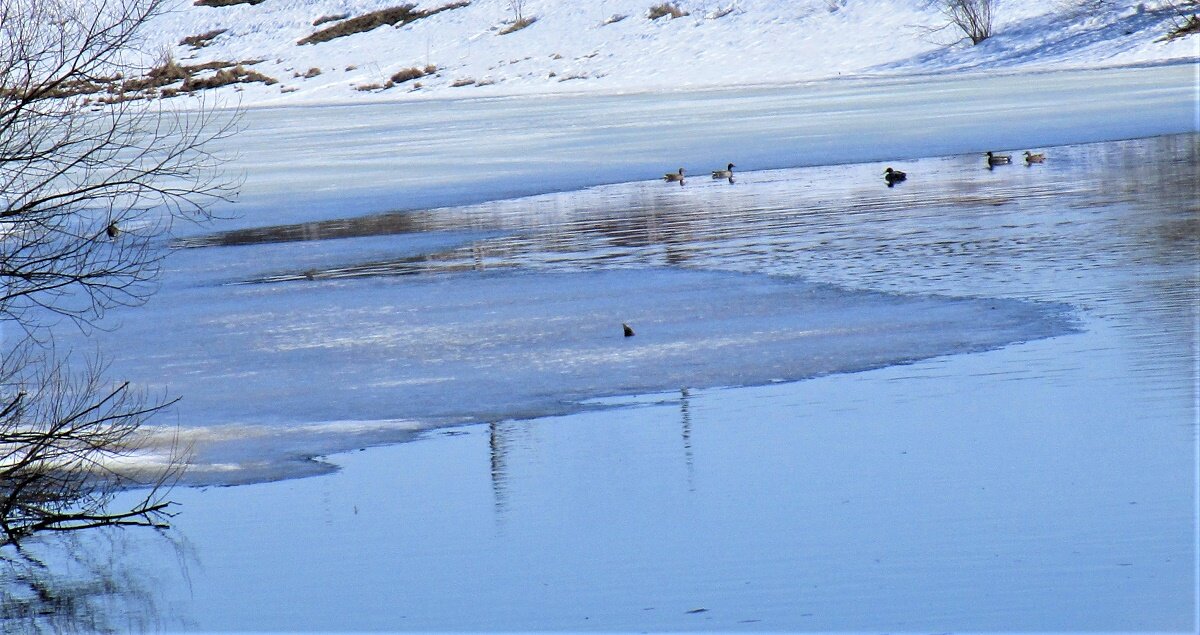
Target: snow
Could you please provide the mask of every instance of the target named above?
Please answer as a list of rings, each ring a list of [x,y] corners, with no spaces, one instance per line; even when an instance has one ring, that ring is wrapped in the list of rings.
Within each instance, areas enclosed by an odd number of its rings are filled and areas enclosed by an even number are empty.
[[[506,35],[499,32],[512,17],[507,0],[474,0],[469,6],[442,12],[397,28],[387,26],[317,44],[299,45],[295,42],[332,22],[313,27],[319,17],[341,14],[357,15],[402,4],[396,0],[279,0],[217,8],[193,6],[190,0],[178,0],[172,10],[154,21],[144,48],[152,59],[169,53],[183,62],[263,60],[253,68],[280,81],[279,85],[246,84],[218,89],[223,97],[244,105],[351,103],[533,94],[592,93],[619,94],[650,91],[681,91],[736,86],[775,85],[841,77],[905,76],[918,73],[1039,71],[1187,62],[1200,57],[1195,36],[1162,43],[1172,15],[1166,3],[998,0],[994,36],[975,47],[950,29],[935,30],[945,22],[932,4],[899,0],[800,0],[784,3],[773,0],[681,0],[676,4],[690,14],[680,18],[647,19],[651,0],[605,0],[583,3],[554,0],[528,0],[523,15],[538,18],[531,26]],[[359,87],[384,83],[399,70],[436,64],[438,73],[385,90],[358,91]],[[180,39],[225,28],[206,48],[180,46]],[[425,1],[418,8],[430,10],[444,3]],[[614,14],[627,16],[618,22],[606,23]],[[321,74],[304,78],[315,67]]]

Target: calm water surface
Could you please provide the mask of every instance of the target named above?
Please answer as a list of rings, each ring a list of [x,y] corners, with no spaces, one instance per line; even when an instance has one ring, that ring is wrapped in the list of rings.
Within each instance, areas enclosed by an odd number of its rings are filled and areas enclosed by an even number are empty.
[[[1200,136],[1181,136],[1050,149],[1046,165],[986,168],[978,155],[913,160],[896,166],[911,179],[889,190],[877,163],[748,173],[731,183],[696,178],[683,187],[641,182],[481,205],[238,232],[195,240],[195,254],[227,247],[311,250],[303,268],[282,268],[238,281],[282,289],[313,279],[349,280],[481,270],[547,272],[660,267],[766,273],[876,291],[1061,302],[1073,306],[1080,332],[981,352],[784,384],[725,389],[678,387],[657,394],[611,399],[569,416],[503,420],[424,432],[417,441],[332,457],[342,470],[329,476],[239,487],[179,490],[176,529],[161,537],[149,532],[113,532],[50,538],[27,547],[36,561],[10,560],[3,616],[12,628],[216,630],[447,630],[1194,631],[1196,624],[1197,323],[1200,300]],[[415,241],[437,232],[468,232],[475,238],[412,256],[377,251],[368,259],[319,252],[326,239]]]

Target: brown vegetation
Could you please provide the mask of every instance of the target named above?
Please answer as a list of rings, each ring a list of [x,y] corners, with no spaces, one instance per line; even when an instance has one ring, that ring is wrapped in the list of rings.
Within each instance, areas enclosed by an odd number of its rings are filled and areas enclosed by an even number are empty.
[[[382,26],[401,26],[443,11],[469,6],[469,1],[459,1],[428,10],[420,10],[413,4],[407,4],[376,11],[342,21],[335,25],[315,32],[297,42],[297,44],[315,44],[350,35],[369,31]]]
[[[265,0],[195,0],[194,5],[196,6],[219,7],[225,7],[243,4],[257,5],[263,2]]]
[[[650,7],[648,14],[648,19],[655,20],[665,16],[669,16],[673,19],[689,15],[689,13],[680,9],[676,4],[667,2]]]
[[[227,31],[227,29],[216,29],[206,33],[185,37],[180,41],[180,45],[189,46],[194,49],[198,49],[208,46],[213,39]]]
[[[506,27],[499,31],[500,35],[508,34],[525,28],[537,21],[537,17],[532,17],[528,18],[522,18],[513,22]]]
[[[389,86],[399,84],[423,77],[437,72],[438,66],[430,64],[422,68],[413,67],[401,70],[394,74],[390,79]]]
[[[326,15],[318,18],[312,22],[312,26],[319,26],[326,23],[344,20],[349,17],[350,13],[342,13],[338,14]]]

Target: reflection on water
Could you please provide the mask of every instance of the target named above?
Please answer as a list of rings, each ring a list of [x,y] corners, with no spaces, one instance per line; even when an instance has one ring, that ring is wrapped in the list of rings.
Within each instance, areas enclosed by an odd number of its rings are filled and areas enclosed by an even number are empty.
[[[895,166],[909,173],[908,180],[889,189],[876,164],[805,168],[743,174],[735,184],[692,178],[684,188],[657,182],[615,185],[458,208],[435,209],[234,232],[195,239],[189,246],[232,245],[380,235],[470,231],[490,234],[465,246],[404,258],[339,263],[327,268],[270,272],[246,281],[303,283],[314,279],[423,274],[500,269],[576,271],[600,268],[682,267],[793,275],[852,288],[970,296],[996,295],[1069,302],[1138,330],[1145,346],[1193,350],[1196,344],[1194,255],[1200,243],[1197,181],[1200,137],[1193,134],[1132,141],[1053,148],[1044,164],[989,167],[981,155],[916,160]],[[1190,376],[1190,359],[1150,354],[1143,357],[1177,379]]]
[[[852,288],[965,296],[1005,296],[1067,302],[1129,330],[1149,378],[1196,395],[1194,359],[1174,352],[1196,350],[1196,259],[1200,236],[1197,134],[1050,149],[1045,164],[999,166],[991,170],[981,155],[916,160],[894,166],[909,173],[908,180],[889,189],[875,164],[806,168],[743,174],[735,184],[693,178],[683,187],[656,182],[616,185],[471,206],[396,213],[291,226],[252,229],[196,239],[191,245],[245,245],[266,242],[471,231],[487,235],[464,246],[434,252],[257,275],[245,281],[303,284],[322,279],[495,270],[577,271],[601,268],[679,267],[793,275]]]
[[[166,579],[173,586],[188,582],[188,568],[194,564],[194,557],[181,536],[155,531],[133,532],[120,528],[102,528],[92,531],[40,535],[23,543],[19,549],[7,545],[0,554],[0,630],[6,633],[149,632],[176,629],[190,621],[179,607],[165,605],[160,586]],[[145,557],[152,552],[157,557],[149,561]]]

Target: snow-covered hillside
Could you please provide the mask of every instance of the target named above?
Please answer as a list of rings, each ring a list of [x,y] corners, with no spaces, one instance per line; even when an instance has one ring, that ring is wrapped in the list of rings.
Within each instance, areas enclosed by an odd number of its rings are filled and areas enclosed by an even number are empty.
[[[272,0],[225,6],[195,6],[192,0],[177,0],[173,10],[152,23],[144,51],[156,59],[171,56],[181,64],[258,61],[247,66],[278,83],[243,83],[216,89],[246,105],[344,102],[570,92],[616,92],[782,83],[846,76],[982,70],[992,71],[1111,66],[1198,60],[1200,36],[1161,41],[1175,13],[1160,0],[996,0],[994,36],[974,47],[953,29],[932,30],[945,22],[935,7],[919,0],[682,0],[673,3],[688,15],[649,19],[650,8],[659,0],[526,0],[522,14],[533,23],[505,34],[514,16],[509,0],[475,0],[396,27],[387,25],[318,43],[297,44],[315,32],[372,12],[403,5],[405,0]],[[430,11],[454,3],[449,0],[419,0],[417,10]],[[432,73],[401,82],[392,79],[405,69]],[[198,46],[180,44],[185,38],[198,37]]]

